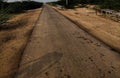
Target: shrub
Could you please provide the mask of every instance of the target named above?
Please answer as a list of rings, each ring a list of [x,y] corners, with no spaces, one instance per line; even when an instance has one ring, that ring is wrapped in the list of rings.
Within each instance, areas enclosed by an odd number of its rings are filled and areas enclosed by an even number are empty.
[[[33,1],[28,1],[18,2],[14,2],[10,3],[4,2],[1,0],[0,1],[0,23],[3,23],[8,20],[11,14],[19,13],[23,12],[27,10],[39,8],[42,6],[42,3]]]
[[[120,0],[68,0],[69,5],[66,5],[66,0],[59,0],[56,2],[54,2],[54,4],[58,4],[66,7],[67,8],[72,8],[76,5],[80,4],[84,5],[82,4],[90,4],[99,5],[101,9],[102,8],[106,8],[109,9],[120,10]]]
[[[22,4],[20,2],[17,2],[13,3],[9,4],[9,5],[6,9],[8,10],[4,10],[8,13],[20,13],[24,11]]]
[[[0,15],[0,24],[1,24],[5,22],[9,19],[10,15],[8,14],[3,14],[5,15],[1,14]]]
[[[39,8],[42,6],[42,3],[31,1],[23,1],[22,3],[24,11],[25,10],[27,10]]]

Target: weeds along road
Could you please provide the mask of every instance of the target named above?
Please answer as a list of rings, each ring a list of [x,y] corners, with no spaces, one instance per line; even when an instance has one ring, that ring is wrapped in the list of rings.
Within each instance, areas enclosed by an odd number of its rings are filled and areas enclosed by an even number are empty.
[[[120,54],[112,50],[101,42],[97,40],[81,29],[79,28],[74,24],[58,13],[49,6],[45,5],[43,11],[39,20],[34,30],[33,31],[32,36],[28,45],[26,48],[24,53],[22,59],[19,70],[15,78],[120,78]]]

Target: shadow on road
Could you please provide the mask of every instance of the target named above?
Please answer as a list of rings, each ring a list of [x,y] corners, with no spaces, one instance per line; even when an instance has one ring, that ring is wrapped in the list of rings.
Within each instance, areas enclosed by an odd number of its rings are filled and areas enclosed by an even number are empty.
[[[49,53],[45,55],[38,59],[32,61],[21,66],[20,69],[15,77],[16,78],[34,78],[39,75],[43,72],[51,67],[58,62],[59,62],[59,61],[63,55],[62,53],[58,52],[52,52],[54,53]]]

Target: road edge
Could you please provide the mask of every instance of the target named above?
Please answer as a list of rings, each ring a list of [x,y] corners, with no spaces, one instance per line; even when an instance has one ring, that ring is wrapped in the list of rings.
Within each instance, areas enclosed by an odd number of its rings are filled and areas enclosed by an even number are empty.
[[[76,21],[65,15],[58,11],[57,9],[53,8],[54,10],[63,16],[70,21],[77,25],[77,27],[83,30],[98,40],[102,42],[106,45],[110,47],[110,49],[119,53],[120,53],[120,46],[118,46],[111,44],[108,42],[100,38],[100,36],[96,35],[92,32],[89,31],[91,30],[85,27],[77,21]]]
[[[35,22],[33,26],[33,28],[30,32],[30,36],[26,43],[25,47],[23,47],[23,48],[20,55],[20,60],[19,61],[17,70],[14,74],[13,78],[16,78],[18,71],[20,67],[20,62],[21,64],[22,57],[27,46],[31,38],[31,36],[33,32],[33,31],[35,28],[39,20],[44,8],[44,5],[43,7],[42,5],[41,10],[38,16],[38,17]]]

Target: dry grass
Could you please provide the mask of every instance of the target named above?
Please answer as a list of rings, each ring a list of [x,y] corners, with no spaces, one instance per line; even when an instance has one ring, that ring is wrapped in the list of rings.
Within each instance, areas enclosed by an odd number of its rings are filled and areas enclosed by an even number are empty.
[[[22,54],[28,40],[33,29],[33,27],[39,15],[41,9],[35,9],[37,10],[32,10],[22,14],[17,15],[12,18],[8,21],[9,22],[1,25],[0,26],[0,78],[11,78],[17,70],[18,64],[19,63],[21,58],[21,54]]]

